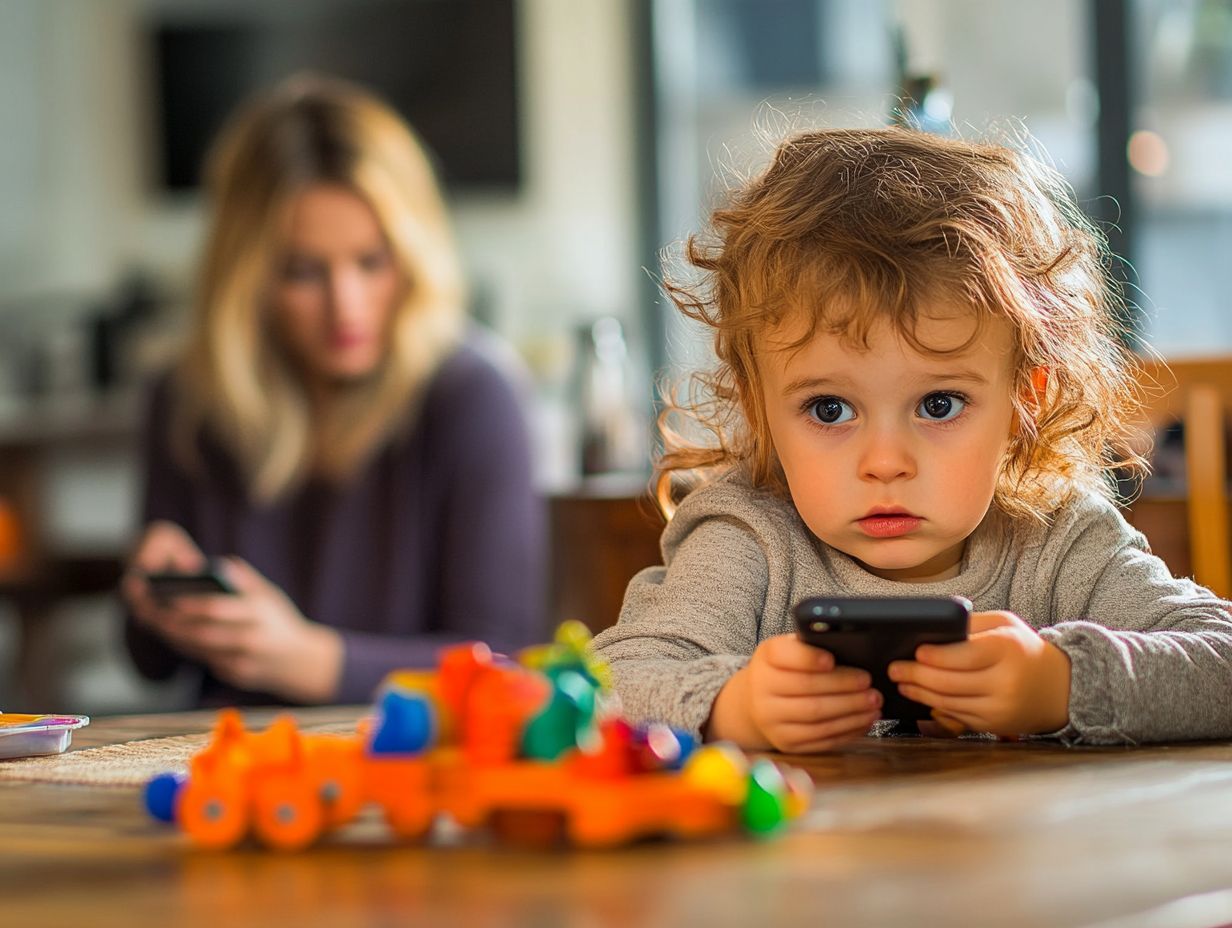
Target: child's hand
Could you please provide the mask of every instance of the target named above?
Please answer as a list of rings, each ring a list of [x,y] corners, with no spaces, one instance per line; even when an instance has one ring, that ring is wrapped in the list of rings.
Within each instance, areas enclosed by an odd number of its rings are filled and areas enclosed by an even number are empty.
[[[903,695],[934,708],[934,717],[943,722],[952,720],[970,729],[1008,735],[1054,731],[1067,725],[1070,687],[1070,660],[1060,649],[1045,641],[1016,615],[1008,612],[972,613],[968,641],[945,645],[923,645],[916,649],[916,661],[896,661],[889,666],[889,673]]]
[[[732,740],[745,749],[768,749],[796,753],[814,753],[828,750],[842,742],[864,735],[879,717],[882,695],[870,688],[870,676],[864,671],[846,667],[835,668],[832,654],[801,642],[795,635],[788,634],[767,639],[756,648],[748,664],[727,682],[716,698],[706,732],[706,738]]]

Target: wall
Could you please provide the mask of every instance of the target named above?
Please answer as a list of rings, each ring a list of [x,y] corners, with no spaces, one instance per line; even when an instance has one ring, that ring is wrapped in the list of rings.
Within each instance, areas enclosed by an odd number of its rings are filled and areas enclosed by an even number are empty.
[[[197,198],[172,200],[151,190],[146,140],[149,87],[140,24],[146,11],[199,7],[204,0],[11,0],[0,7],[0,121],[9,128],[0,156],[0,306],[11,315],[24,299],[51,293],[86,294],[110,287],[130,264],[146,266],[175,288],[187,287],[201,231],[201,208]],[[526,183],[520,194],[502,197],[462,197],[455,202],[457,227],[468,264],[492,302],[491,313],[498,329],[518,343],[559,332],[575,320],[599,312],[615,312],[634,322],[637,281],[628,10],[624,2],[578,3],[571,0],[523,0],[519,4]]]

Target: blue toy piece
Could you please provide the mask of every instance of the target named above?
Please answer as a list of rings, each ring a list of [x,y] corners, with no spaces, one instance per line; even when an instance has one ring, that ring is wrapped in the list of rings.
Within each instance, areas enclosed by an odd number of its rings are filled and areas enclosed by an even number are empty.
[[[679,757],[673,762],[667,765],[668,770],[681,770],[685,763],[698,746],[697,741],[693,734],[683,729],[674,727],[670,730],[675,734],[680,747]]]
[[[145,806],[152,817],[167,824],[175,821],[175,805],[177,796],[188,779],[184,773],[164,773],[151,778],[144,787],[143,798]]]
[[[422,753],[434,743],[436,731],[436,711],[428,697],[422,693],[389,690],[380,699],[380,722],[369,748],[371,754],[383,754],[414,755]]]

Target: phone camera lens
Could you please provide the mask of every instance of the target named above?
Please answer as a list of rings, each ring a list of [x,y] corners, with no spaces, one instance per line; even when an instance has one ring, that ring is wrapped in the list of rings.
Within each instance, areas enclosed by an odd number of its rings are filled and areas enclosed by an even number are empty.
[[[829,606],[827,612],[828,616],[837,616],[841,615],[841,611],[840,607],[836,606]]]

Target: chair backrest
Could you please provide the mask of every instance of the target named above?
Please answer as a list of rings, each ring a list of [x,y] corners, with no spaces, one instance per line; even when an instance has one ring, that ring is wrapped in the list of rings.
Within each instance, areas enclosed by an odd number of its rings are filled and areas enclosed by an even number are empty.
[[[1232,597],[1232,542],[1229,538],[1228,477],[1225,445],[1226,411],[1232,408],[1232,357],[1172,357],[1165,363],[1149,360],[1143,365],[1147,425],[1157,436],[1169,425],[1179,421],[1183,427],[1190,562],[1194,578],[1223,598]]]
[[[550,608],[553,624],[569,619],[578,619],[597,632],[615,623],[619,615],[628,582],[641,569],[662,563],[659,542],[664,523],[642,482],[635,482],[614,492],[583,491],[553,496],[550,502],[552,546],[552,578],[550,588]]]

